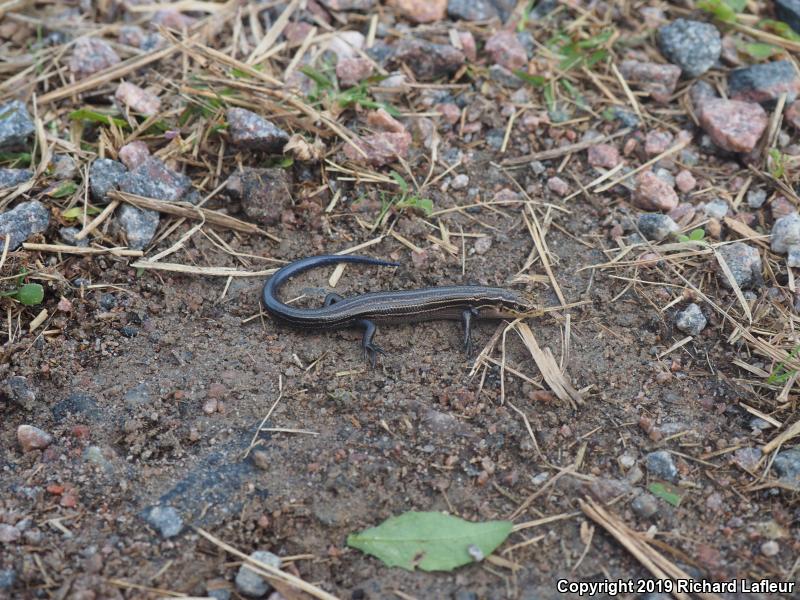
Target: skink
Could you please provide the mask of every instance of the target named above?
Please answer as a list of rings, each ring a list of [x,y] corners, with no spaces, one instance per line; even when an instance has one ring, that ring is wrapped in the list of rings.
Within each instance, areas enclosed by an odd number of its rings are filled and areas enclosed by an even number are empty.
[[[294,327],[317,330],[327,330],[352,327],[364,328],[362,343],[365,359],[369,358],[374,366],[377,354],[386,354],[373,340],[377,324],[394,323],[407,323],[443,319],[461,320],[464,326],[464,346],[468,355],[471,351],[471,326],[474,319],[499,319],[523,317],[539,314],[533,301],[519,292],[501,288],[478,286],[447,286],[418,289],[371,292],[346,298],[333,292],[326,295],[322,308],[295,308],[280,301],[276,296],[279,287],[291,277],[311,269],[339,263],[356,263],[382,266],[397,267],[397,263],[362,256],[346,255],[320,255],[299,260],[282,267],[264,284],[262,297],[265,309],[274,319]]]

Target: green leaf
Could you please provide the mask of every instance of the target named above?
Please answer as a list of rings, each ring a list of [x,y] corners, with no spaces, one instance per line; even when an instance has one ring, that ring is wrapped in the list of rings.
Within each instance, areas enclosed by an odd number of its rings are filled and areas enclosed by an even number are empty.
[[[14,297],[22,304],[28,306],[37,305],[42,303],[44,295],[44,291],[42,285],[35,283],[29,283],[23,285],[15,292]]]
[[[84,210],[82,206],[74,206],[74,207],[64,210],[60,213],[63,219],[68,220],[78,219],[82,217],[84,213]],[[86,209],[86,215],[95,215],[100,213],[102,210],[95,206],[89,205]]]
[[[514,71],[515,75],[521,79],[526,83],[534,87],[539,88],[543,87],[547,84],[548,80],[544,77],[539,75],[532,75],[520,69]]]
[[[783,52],[783,50],[779,47],[771,44],[763,43],[741,43],[736,45],[740,51],[756,59],[766,59]]]
[[[787,23],[780,21],[770,19],[760,20],[756,27],[767,31],[771,31],[784,38],[793,41],[800,42],[800,35],[791,28]]]
[[[680,504],[682,497],[679,488],[669,483],[655,482],[648,485],[648,491],[672,505],[676,507]]]
[[[409,190],[408,184],[404,178],[396,170],[392,170],[390,174],[391,177],[396,183],[404,196]]]
[[[13,166],[29,166],[31,162],[31,154],[27,152],[0,152],[0,162],[11,162]]]
[[[688,237],[689,240],[695,241],[699,241],[703,240],[705,233],[702,228],[698,228],[691,231]]]
[[[48,192],[48,196],[56,199],[65,197],[69,196],[73,194],[77,191],[78,187],[76,183],[70,180],[66,180],[61,183],[54,189]]]
[[[404,199],[397,203],[397,207],[402,209],[405,208],[417,209],[426,216],[430,215],[433,211],[433,203],[431,199],[427,198],[423,198],[416,196],[411,196]]]
[[[322,88],[330,89],[334,87],[332,81],[322,73],[308,66],[304,66],[299,70],[304,74],[311,79],[318,85]]]
[[[80,109],[70,113],[69,118],[73,120],[80,120],[94,122],[109,125],[113,124],[121,128],[125,129],[129,128],[128,122],[122,119],[113,117],[110,115],[88,109]]]
[[[476,558],[488,556],[506,539],[511,532],[513,525],[510,521],[492,521],[480,523],[472,523],[457,517],[436,512],[416,512],[412,511],[386,520],[380,526],[347,536],[347,545],[379,558],[388,566],[398,566],[411,572],[417,567],[425,571],[451,571],[457,567],[475,562]]]
[[[697,3],[697,7],[711,14],[720,21],[731,23],[736,22],[737,19],[736,14],[737,11],[732,8],[728,2],[721,0],[702,0]]]

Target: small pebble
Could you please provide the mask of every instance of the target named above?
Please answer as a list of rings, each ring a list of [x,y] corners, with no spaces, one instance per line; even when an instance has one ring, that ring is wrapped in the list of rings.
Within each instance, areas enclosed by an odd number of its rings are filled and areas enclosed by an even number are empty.
[[[0,524],[0,543],[5,544],[12,544],[16,542],[21,536],[21,532],[17,527],[7,524]]]
[[[608,169],[615,167],[621,160],[619,152],[617,148],[610,144],[599,144],[589,148],[587,159],[589,164],[593,167],[598,167]]]
[[[748,191],[746,195],[746,200],[749,207],[754,209],[758,209],[762,207],[766,200],[767,196],[767,192],[760,188],[756,188]]]
[[[482,255],[486,253],[491,248],[493,240],[491,236],[486,236],[477,239],[474,244],[474,247],[476,254]]]
[[[786,254],[792,246],[800,245],[800,214],[793,212],[788,215],[782,217],[776,220],[772,229],[771,247],[772,251],[778,254]]]
[[[53,442],[53,437],[44,431],[34,426],[23,424],[18,427],[17,432],[17,439],[23,451],[27,453],[33,450],[46,448]]]
[[[35,125],[25,104],[19,100],[13,100],[0,105],[0,138],[0,149],[5,150],[9,150],[24,146],[35,131]]]
[[[701,309],[697,304],[693,303],[688,305],[685,309],[677,314],[675,321],[677,328],[688,335],[696,336],[700,334],[707,324],[707,320],[703,314]]]
[[[170,506],[155,506],[145,513],[145,520],[155,529],[159,532],[162,537],[166,539],[177,536],[183,528],[183,521],[176,509]]]
[[[657,241],[662,241],[680,229],[680,228],[670,216],[659,213],[647,213],[640,215],[638,221],[638,229],[646,239]]]
[[[773,557],[780,553],[780,547],[778,543],[774,540],[770,540],[765,542],[761,546],[761,553],[765,556],[769,557]]]
[[[658,512],[659,508],[657,500],[654,496],[648,493],[642,493],[634,498],[631,503],[631,507],[636,514],[641,518],[649,518],[653,516]]]
[[[651,171],[644,171],[636,177],[637,188],[633,195],[634,203],[640,208],[647,210],[669,211],[673,209],[678,205],[679,199],[673,187]]]
[[[462,190],[466,188],[469,184],[469,177],[464,174],[459,174],[452,178],[451,187],[454,190]]]
[[[645,456],[645,465],[649,474],[656,478],[671,481],[676,481],[678,477],[678,471],[676,466],[673,461],[672,454],[665,450],[660,450],[649,453]]]
[[[743,242],[736,242],[719,247],[718,251],[728,266],[737,284],[741,289],[752,287],[762,282],[762,263],[760,255],[757,249]],[[730,289],[730,284],[720,266],[718,270],[718,278],[722,285]]]
[[[705,215],[717,219],[722,219],[727,215],[729,208],[728,204],[725,200],[717,199],[704,204],[703,211]]]
[[[244,595],[257,598],[266,594],[271,588],[267,580],[248,567],[246,563],[241,565],[235,579],[237,590]],[[268,551],[263,551],[259,550],[250,554],[250,558],[279,569],[281,565],[281,559],[276,555]]]
[[[566,196],[569,192],[569,184],[559,177],[555,176],[548,179],[547,184],[548,188],[552,191],[561,196]]]
[[[687,193],[693,190],[696,186],[696,180],[690,171],[686,170],[681,170],[675,178],[676,185],[681,192]]]

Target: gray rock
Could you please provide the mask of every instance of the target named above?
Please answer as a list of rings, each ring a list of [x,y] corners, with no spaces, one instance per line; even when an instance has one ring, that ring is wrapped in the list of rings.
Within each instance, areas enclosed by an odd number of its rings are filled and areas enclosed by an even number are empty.
[[[16,580],[16,572],[12,569],[0,569],[0,590],[8,590],[12,588]]]
[[[455,20],[459,19],[467,21],[480,21],[498,18],[503,22],[510,16],[515,4],[512,0],[448,0],[447,10],[448,16]]]
[[[10,401],[15,403],[26,410],[31,410],[34,406],[36,399],[36,395],[25,377],[21,376],[11,376],[3,382],[2,388],[0,388],[0,394]]]
[[[173,201],[178,200],[191,189],[191,182],[188,177],[169,168],[158,158],[148,157],[134,169],[126,173],[119,181],[119,186],[122,191],[158,200]],[[160,220],[159,213],[152,210],[144,210],[126,204],[120,211],[118,219],[126,234],[129,247],[136,249],[142,249],[153,239]]]
[[[645,238],[649,240],[662,241],[680,229],[673,219],[667,215],[658,213],[646,213],[641,215],[638,220],[638,226],[639,230]]]
[[[645,457],[645,466],[650,476],[669,481],[675,481],[678,477],[678,471],[671,454],[665,450],[661,450],[648,453]]]
[[[18,100],[13,100],[0,105],[0,149],[4,150],[15,149],[24,146],[28,139],[32,136],[35,131],[35,125],[24,103]]]
[[[252,597],[260,597],[265,595],[271,588],[270,584],[260,575],[254,571],[246,564],[242,564],[237,574],[235,581],[237,589],[241,594]],[[276,568],[280,568],[281,564],[281,559],[276,555],[267,551],[255,551],[249,557]]]
[[[111,159],[99,158],[94,161],[91,166],[89,171],[90,189],[93,199],[99,202],[108,202],[107,194],[111,191],[117,189],[120,183],[127,172],[127,168],[120,162]]]
[[[176,201],[182,198],[191,188],[191,181],[186,175],[176,172],[168,167],[160,160],[154,157],[147,157],[134,169],[125,173],[119,181],[119,186],[122,191],[153,199],[167,201]]]
[[[217,589],[207,590],[207,595],[215,600],[229,600],[231,597],[231,591],[227,589],[223,588],[215,588]]]
[[[642,493],[633,499],[631,503],[631,507],[635,514],[641,518],[649,518],[653,516],[658,512],[659,508],[657,499],[652,495],[648,493]]]
[[[0,247],[5,244],[6,235],[10,237],[9,250],[15,250],[32,235],[46,230],[50,221],[50,212],[41,202],[34,200],[21,203],[12,209],[0,215]]]
[[[27,169],[5,168],[0,168],[0,189],[13,187],[25,182],[32,178],[34,174],[31,170]]]
[[[800,245],[794,245],[789,247],[787,254],[787,264],[789,267],[796,268],[800,267]]]
[[[762,266],[761,257],[756,249],[743,242],[738,242],[719,247],[718,251],[730,269],[737,284],[741,289],[759,286],[764,281],[761,274]],[[730,282],[719,267],[717,276],[724,287],[731,288]]]
[[[800,244],[800,214],[793,212],[788,215],[782,217],[776,220],[772,230],[771,247],[772,251],[778,254],[784,254],[788,252],[790,247]]]
[[[416,38],[404,38],[395,47],[395,51],[392,59],[396,64],[405,63],[420,80],[428,81],[455,73],[465,62],[465,57],[462,51],[450,45],[439,44]]]
[[[726,201],[721,199],[716,199],[704,204],[703,211],[706,216],[721,220],[727,215],[729,207]]]
[[[780,20],[788,24],[791,28],[797,32],[800,32],[800,0],[775,0],[774,4],[776,17]]]
[[[457,174],[452,180],[450,187],[454,190],[463,190],[468,186],[469,182],[469,176],[465,174]]]
[[[89,243],[89,240],[85,238],[80,240],[76,239],[76,235],[80,232],[80,229],[76,227],[62,227],[59,231],[60,236],[65,243],[71,245],[81,247],[88,247]]]
[[[513,89],[518,89],[523,85],[523,81],[512,72],[506,68],[498,64],[494,64],[489,69],[489,74],[490,78],[501,86]]]
[[[657,36],[658,45],[663,55],[672,63],[680,67],[684,76],[692,78],[701,75],[713,66],[719,58],[722,48],[720,33],[714,25],[702,22],[689,20],[681,18],[659,28]]]
[[[55,179],[60,181],[72,179],[77,175],[77,165],[75,161],[70,155],[63,154],[53,156],[49,166],[50,173]]]
[[[703,314],[701,309],[697,304],[693,303],[688,305],[685,309],[677,314],[675,322],[678,329],[687,334],[694,336],[699,335],[701,331],[707,326],[707,320]]]
[[[799,490],[800,490],[800,448],[794,448],[782,451],[776,456],[772,466],[783,482]]]
[[[142,209],[126,204],[120,210],[118,217],[119,222],[125,232],[128,241],[128,245],[131,249],[142,250],[154,237],[160,222],[160,217],[157,211]]]
[[[291,175],[286,169],[272,168],[259,169],[246,167],[242,171],[238,171],[231,175],[226,184],[226,189],[232,197],[241,201],[243,210],[248,217],[263,225],[273,225],[278,222],[282,211],[291,205]]]
[[[627,110],[619,106],[614,106],[612,109],[613,118],[621,122],[624,127],[629,128],[638,128],[640,121],[635,113]]]
[[[227,112],[227,119],[230,133],[233,144],[239,148],[262,151],[276,154],[281,153],[289,138],[287,133],[266,119],[257,114],[243,108],[230,108]]]
[[[166,539],[177,536],[183,528],[183,522],[178,512],[172,506],[155,506],[144,512],[144,519],[155,529],[159,532],[162,537]]]
[[[758,103],[771,107],[783,92],[787,93],[787,105],[796,99],[800,90],[800,81],[791,62],[787,59],[773,62],[752,65],[730,71],[728,75],[728,91],[731,99]]]
[[[755,209],[761,208],[765,202],[767,197],[767,192],[760,188],[756,188],[748,191],[746,195],[746,200],[749,207]]]

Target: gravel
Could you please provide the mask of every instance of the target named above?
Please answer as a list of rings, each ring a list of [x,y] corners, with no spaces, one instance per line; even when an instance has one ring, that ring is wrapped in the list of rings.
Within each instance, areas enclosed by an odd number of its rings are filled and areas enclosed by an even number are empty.
[[[36,394],[25,376],[12,376],[5,380],[0,388],[0,396],[16,404],[25,410],[30,410],[34,408],[36,400]]]
[[[697,115],[701,125],[715,145],[730,152],[749,152],[753,150],[767,126],[768,122],[767,114],[759,104],[734,100],[720,99],[710,99],[703,103]]]
[[[795,211],[790,214],[777,219],[774,224],[772,230],[771,247],[772,251],[778,254],[785,254],[789,251],[790,247],[800,244],[800,216]]]
[[[665,450],[661,450],[648,453],[645,457],[645,465],[649,475],[656,478],[671,481],[676,481],[678,477],[678,470],[673,461],[672,454]]]
[[[241,594],[252,597],[260,597],[266,594],[271,588],[270,584],[261,576],[247,566],[247,564],[242,564],[237,574],[235,581],[237,589]],[[250,558],[266,564],[279,569],[281,565],[281,559],[276,555],[268,551],[259,550],[250,554]]]
[[[775,458],[773,462],[772,467],[780,477],[781,481],[799,490],[800,490],[800,448],[794,448],[781,451]]]
[[[34,175],[32,171],[28,169],[6,168],[0,168],[0,189],[14,187],[31,179]]]
[[[685,309],[677,313],[675,322],[678,329],[687,334],[694,336],[699,335],[702,330],[706,327],[707,321],[700,308],[697,304],[693,303],[688,305]]]
[[[631,507],[635,514],[641,518],[647,519],[657,514],[659,510],[658,500],[652,495],[648,493],[642,493],[634,498],[631,502]]]
[[[771,108],[783,93],[787,94],[787,105],[796,99],[800,90],[800,80],[791,62],[787,60],[782,60],[754,65],[733,70],[728,74],[728,92],[731,99],[759,103]]]
[[[755,188],[748,191],[746,195],[746,201],[749,207],[754,209],[758,209],[762,207],[765,202],[767,198],[767,192],[763,189],[759,188]]]
[[[720,220],[724,218],[728,213],[729,207],[727,202],[722,199],[716,199],[706,203],[703,207],[703,211],[706,216]]]
[[[731,272],[738,286],[742,289],[759,286],[763,280],[761,273],[762,263],[758,250],[741,241],[732,244],[724,245],[718,249],[719,254],[723,257]],[[718,271],[718,277],[723,286],[730,288],[730,283],[720,267]]]
[[[166,539],[177,536],[183,528],[183,521],[176,509],[170,506],[155,506],[147,510],[144,517],[148,524],[158,531],[161,536]]]
[[[677,232],[680,228],[670,216],[659,213],[647,213],[640,215],[638,222],[638,229],[645,238],[649,240],[662,241],[672,234]]]
[[[0,244],[4,244],[6,236],[10,236],[9,250],[16,250],[32,235],[46,230],[50,221],[50,211],[40,202],[36,200],[21,203],[12,209],[0,214]]]
[[[109,202],[107,195],[111,191],[117,189],[121,181],[127,172],[127,168],[122,163],[115,160],[104,158],[99,158],[92,162],[89,172],[90,188],[93,199],[98,202]]]
[[[257,114],[243,108],[229,108],[226,115],[229,127],[229,131],[233,144],[239,148],[262,151],[270,153],[280,153],[289,139],[288,134],[271,122]]]
[[[719,58],[722,48],[720,33],[715,26],[708,23],[684,19],[678,19],[668,25],[660,27],[657,34],[657,41],[662,54],[672,63],[680,67],[684,76],[691,78],[700,76],[713,66]]]
[[[28,424],[22,424],[17,429],[17,440],[22,449],[25,453],[35,450],[47,448],[52,443],[53,439],[51,435],[39,428]]]
[[[13,100],[0,105],[0,150],[9,150],[18,148],[24,146],[35,131],[35,126],[25,104],[18,100]]]

